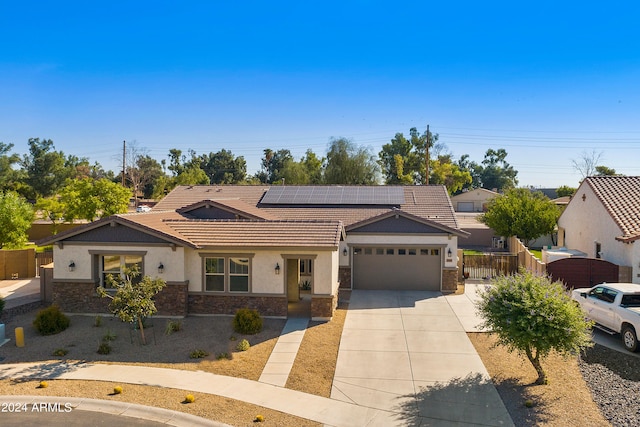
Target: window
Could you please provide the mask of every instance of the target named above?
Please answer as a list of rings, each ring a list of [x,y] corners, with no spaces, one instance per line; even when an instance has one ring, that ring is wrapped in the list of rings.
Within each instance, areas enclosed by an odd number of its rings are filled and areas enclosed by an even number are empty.
[[[99,255],[100,261],[100,284],[106,288],[110,287],[106,279],[110,275],[124,277],[124,269],[133,269],[136,265],[140,275],[131,281],[135,283],[139,282],[144,274],[143,267],[143,255],[126,255],[112,254],[106,255]]]
[[[250,258],[242,257],[231,256],[227,257],[204,257],[204,291],[209,292],[249,292],[250,274]]]
[[[375,251],[376,251],[376,255],[384,255],[384,249],[382,248],[376,248]]]
[[[225,258],[205,258],[205,290],[215,292],[224,292],[225,288]]]
[[[434,256],[438,256],[439,254],[439,249],[431,249],[431,255]]]
[[[429,250],[427,249],[420,249],[420,255],[429,255]]]
[[[389,255],[394,255],[395,253],[394,249],[390,248],[387,248],[386,250],[386,254]]]
[[[406,249],[398,249],[398,255],[406,255]]]
[[[364,250],[364,254],[367,255],[372,255],[372,248],[365,248]]]
[[[416,249],[409,249],[408,252],[409,255],[416,255]]]

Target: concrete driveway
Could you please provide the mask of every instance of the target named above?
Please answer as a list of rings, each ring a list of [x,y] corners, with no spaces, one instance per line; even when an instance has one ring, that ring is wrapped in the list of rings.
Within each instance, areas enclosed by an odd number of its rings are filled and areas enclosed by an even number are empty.
[[[354,291],[351,296],[340,345],[331,398],[369,407],[393,412],[396,425],[420,425],[457,426],[464,425],[509,426],[513,424],[479,356],[466,335],[463,325],[454,312],[454,306],[469,325],[478,324],[471,300],[465,296],[443,296],[440,292],[416,291]]]

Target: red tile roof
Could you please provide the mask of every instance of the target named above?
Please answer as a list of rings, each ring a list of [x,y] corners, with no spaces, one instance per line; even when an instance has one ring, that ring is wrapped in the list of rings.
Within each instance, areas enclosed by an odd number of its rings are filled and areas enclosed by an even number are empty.
[[[636,176],[597,176],[584,179],[594,192],[617,225],[619,226],[622,232],[621,236],[616,237],[617,240],[626,241],[633,241],[640,238],[640,177]]]

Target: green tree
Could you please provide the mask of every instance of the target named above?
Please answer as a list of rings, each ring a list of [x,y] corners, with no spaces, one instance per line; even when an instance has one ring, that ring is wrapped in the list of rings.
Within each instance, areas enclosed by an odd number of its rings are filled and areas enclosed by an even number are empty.
[[[75,165],[71,165],[66,162],[64,153],[54,150],[54,144],[52,140],[43,139],[41,142],[39,138],[30,138],[28,142],[29,148],[29,153],[23,156],[21,164],[26,173],[25,184],[28,186],[21,192],[28,198],[35,199],[38,197],[46,197],[54,195],[57,191],[64,183],[67,178],[75,174]]]
[[[481,165],[478,169],[481,187],[490,190],[497,189],[498,193],[515,187],[518,182],[516,178],[518,172],[510,165],[505,161],[508,154],[503,148],[497,150],[489,149],[486,153]]]
[[[189,166],[182,171],[175,179],[175,185],[206,185],[210,183],[209,178],[205,172],[198,166]]]
[[[556,189],[556,193],[558,197],[573,196],[577,190],[576,188],[571,187],[564,185],[562,186],[561,186]]]
[[[106,217],[114,214],[127,212],[129,200],[132,194],[130,190],[105,178],[97,180],[88,178],[68,180],[60,193],[60,197],[59,201],[63,207],[65,221],[72,221],[75,219],[84,219],[92,221],[98,218]]]
[[[25,199],[14,192],[0,192],[0,248],[4,248],[13,249],[22,247],[28,240],[27,233],[31,226],[34,216],[34,212],[32,206]]]
[[[282,179],[282,172],[287,162],[294,160],[290,150],[286,149],[281,149],[277,151],[274,151],[270,149],[264,149],[264,156],[262,160],[262,170],[255,175],[260,181],[260,182],[269,184],[276,183]]]
[[[486,212],[478,219],[491,228],[499,235],[507,237],[518,236],[526,246],[532,240],[550,233],[554,230],[560,211],[556,205],[540,192],[532,192],[527,189],[520,188],[509,190],[506,194],[492,199],[489,203]]]
[[[443,144],[439,143],[439,135],[431,132],[427,134],[426,130],[422,135],[415,127],[410,129],[408,140],[403,133],[398,133],[392,138],[390,143],[384,145],[378,156],[379,158],[378,162],[382,169],[382,174],[387,184],[424,184],[426,173],[426,147],[429,146],[429,155],[431,159],[436,159],[443,154],[447,147]],[[430,159],[430,169],[432,162]]]
[[[442,155],[437,160],[432,162],[430,166],[430,184],[438,184],[445,185],[450,195],[454,194],[472,182],[471,174],[467,171],[463,171],[456,164],[452,162],[450,156]]]
[[[536,384],[547,384],[547,377],[541,362],[553,350],[565,355],[572,355],[592,345],[590,330],[592,324],[586,320],[581,310],[571,299],[560,282],[554,282],[546,276],[538,276],[523,270],[519,274],[507,276],[501,276],[493,280],[492,285],[481,292],[477,307],[484,320],[482,326],[497,335],[499,344],[506,346],[509,350],[524,354],[534,367],[538,375]]]
[[[330,140],[324,179],[326,184],[363,185],[374,185],[378,184],[379,166],[371,152],[366,147],[358,146],[348,139],[344,138],[333,138]]]
[[[200,166],[209,178],[211,184],[236,184],[245,180],[246,176],[246,162],[243,156],[235,157],[231,151],[223,149],[215,153],[212,152],[207,155],[200,156]]]
[[[129,269],[124,269],[123,275],[107,275],[106,280],[109,287],[116,290],[115,294],[108,293],[103,286],[98,287],[97,291],[100,296],[112,299],[109,305],[110,311],[124,322],[137,323],[143,344],[147,344],[144,333],[144,319],[151,316],[158,311],[152,298],[166,286],[166,282],[160,278],[152,279],[148,276],[144,276],[141,280],[138,280],[140,273],[136,266]]]
[[[595,170],[596,171],[595,176],[618,176],[620,175],[616,173],[615,169],[607,167],[608,166],[597,166],[596,165]]]
[[[65,217],[64,206],[60,201],[58,196],[53,196],[46,198],[39,198],[35,204],[35,208],[43,218],[49,219],[52,223],[52,228],[53,234],[57,234],[59,225],[63,222]]]
[[[13,169],[13,166],[19,164],[20,160],[20,156],[17,154],[11,152],[14,146],[13,144],[5,144],[0,141],[0,191],[15,190],[18,188],[17,181],[19,181],[19,173]]]
[[[324,158],[319,158],[311,149],[307,149],[304,156],[301,160],[301,163],[303,166],[309,179],[308,184],[321,184],[323,181],[323,170]]]
[[[161,164],[156,160],[148,155],[141,155],[136,162],[136,167],[139,172],[138,177],[138,184],[137,184],[139,191],[144,198],[150,198],[154,192],[158,181],[165,175]]]

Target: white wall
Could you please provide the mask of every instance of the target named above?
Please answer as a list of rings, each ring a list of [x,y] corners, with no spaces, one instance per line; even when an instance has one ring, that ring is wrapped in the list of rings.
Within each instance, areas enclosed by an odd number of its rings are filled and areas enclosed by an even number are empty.
[[[184,249],[178,246],[174,252],[169,246],[128,246],[110,245],[106,246],[81,244],[76,244],[65,242],[62,249],[54,244],[54,279],[69,280],[94,280],[92,269],[92,255],[90,251],[120,252],[124,253],[132,251],[139,252],[146,252],[143,262],[144,274],[153,277],[159,277],[167,281],[183,281]],[[164,266],[164,272],[160,275],[157,268],[161,261]],[[68,266],[72,260],[75,264],[75,270],[70,272]]]
[[[558,226],[564,230],[564,246],[570,249],[576,249],[586,253],[588,257],[596,257],[595,250],[596,242],[601,243],[601,259],[623,266],[633,266],[635,271],[638,267],[637,262],[634,263],[634,245],[617,241],[615,237],[620,236],[622,232],[593,192],[590,186],[583,182],[575,194],[558,221]]]

